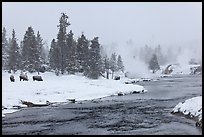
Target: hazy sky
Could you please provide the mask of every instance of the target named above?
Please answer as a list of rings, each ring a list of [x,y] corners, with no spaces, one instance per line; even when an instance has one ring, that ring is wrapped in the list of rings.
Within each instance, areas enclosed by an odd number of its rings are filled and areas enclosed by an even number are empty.
[[[63,11],[69,16],[69,22],[72,24],[67,28],[73,30],[76,38],[80,36],[83,31],[89,40],[95,36],[99,36],[99,40],[101,44],[106,44],[115,43],[119,44],[127,42],[128,40],[132,40],[136,45],[155,44],[159,43],[165,45],[184,45],[187,43],[197,43],[202,44],[202,2],[182,2],[180,3],[176,2],[174,3],[148,2],[106,2],[44,2],[2,2],[2,26],[6,28],[8,36],[10,38],[13,27],[15,30],[19,41],[23,39],[23,36],[29,25],[32,26],[36,34],[38,30],[39,30],[43,38],[49,45],[53,38],[56,38],[58,31],[57,25],[59,24],[59,19]]]

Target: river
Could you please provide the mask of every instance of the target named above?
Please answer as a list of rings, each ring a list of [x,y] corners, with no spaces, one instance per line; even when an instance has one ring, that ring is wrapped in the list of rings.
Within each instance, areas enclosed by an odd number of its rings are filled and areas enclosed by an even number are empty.
[[[190,98],[202,95],[202,75],[179,75],[171,77],[161,78],[157,81],[140,82],[136,83],[143,86],[148,90],[146,93],[134,94],[130,94],[123,96],[113,96],[92,100],[74,103],[64,104],[58,106],[35,108],[27,108],[17,112],[9,114],[2,118],[2,134],[37,135],[35,134],[46,135],[89,135],[202,135],[202,129],[195,126],[195,121],[187,118],[183,116],[173,115],[170,112],[178,103]]]

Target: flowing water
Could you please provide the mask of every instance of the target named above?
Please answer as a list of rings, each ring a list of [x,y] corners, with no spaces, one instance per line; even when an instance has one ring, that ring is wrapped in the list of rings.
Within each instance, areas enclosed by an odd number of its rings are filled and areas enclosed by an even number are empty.
[[[27,108],[12,114],[7,114],[5,118],[2,118],[2,134],[35,134],[50,135],[67,134],[104,135],[108,134],[111,135],[123,134],[132,135],[202,135],[202,129],[195,126],[195,121],[187,118],[181,115],[173,115],[170,113],[172,110],[178,103],[190,98],[202,95],[202,77],[199,75],[189,75],[187,76],[183,75],[173,77],[161,78],[157,81],[140,82],[135,84],[143,85],[149,92],[137,94],[131,94],[123,96],[112,96],[104,98],[87,101],[66,104],[53,107],[33,108]]]

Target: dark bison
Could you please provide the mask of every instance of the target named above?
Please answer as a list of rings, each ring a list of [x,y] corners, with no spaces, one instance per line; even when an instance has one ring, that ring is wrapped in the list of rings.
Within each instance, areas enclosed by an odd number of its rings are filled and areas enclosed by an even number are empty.
[[[10,76],[10,81],[13,82],[15,82],[15,79],[13,75]]]
[[[114,80],[120,80],[120,76],[115,76]]]
[[[24,81],[28,81],[28,78],[27,73],[23,74],[24,73],[20,74],[19,79],[20,77],[20,81],[23,80]]]
[[[36,81],[34,80],[39,81],[43,81],[42,77],[40,76],[33,76],[33,81]]]

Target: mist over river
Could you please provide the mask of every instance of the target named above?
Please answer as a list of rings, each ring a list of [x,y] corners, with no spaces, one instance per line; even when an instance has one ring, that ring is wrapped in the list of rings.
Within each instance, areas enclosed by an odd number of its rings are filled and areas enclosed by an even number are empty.
[[[182,116],[171,114],[172,109],[180,102],[182,102],[190,98],[202,95],[202,75],[178,75],[171,77],[161,78],[157,81],[148,81],[135,83],[145,87],[148,92],[136,94],[130,94],[122,96],[113,96],[92,100],[83,101],[75,103],[63,104],[58,106],[34,108],[26,108],[17,112],[9,114],[2,118],[2,134],[36,134],[47,135],[70,134],[74,135],[78,134],[93,135],[91,134],[100,135],[107,134],[111,135],[124,134],[149,135],[159,134],[162,135],[202,135],[202,129],[195,126],[195,121]]]

